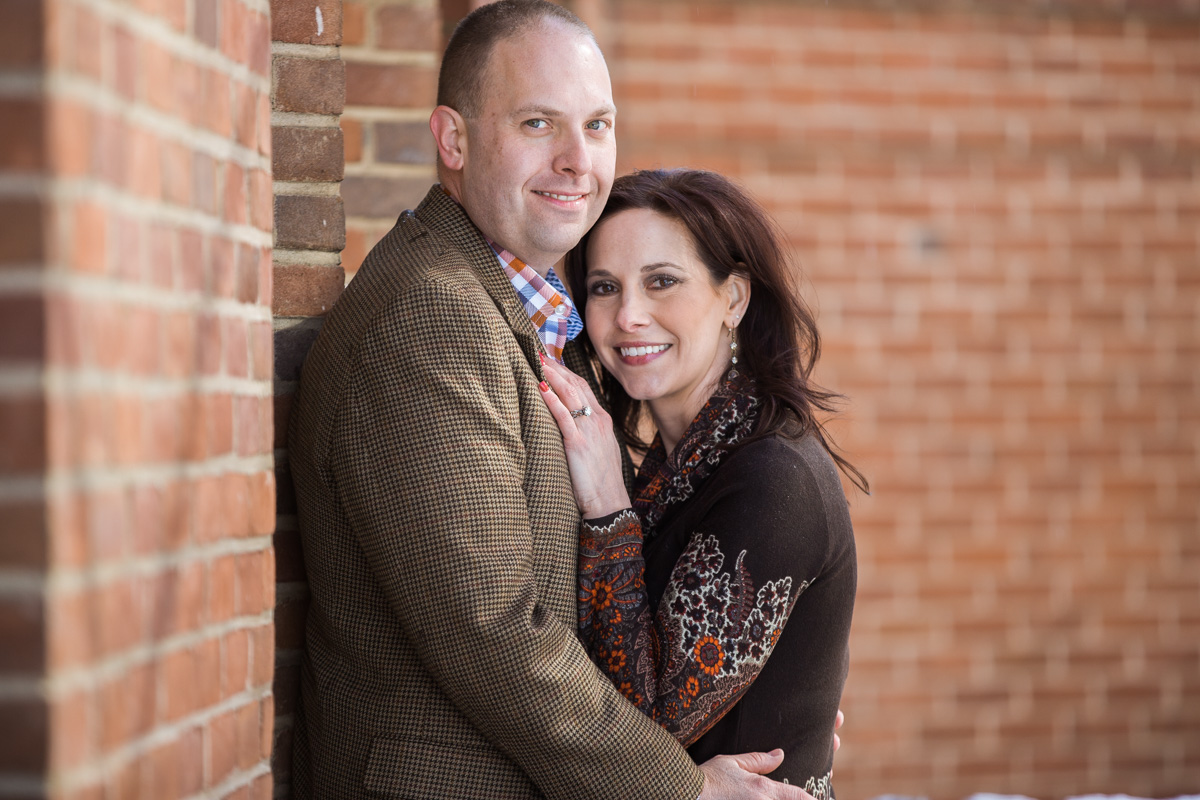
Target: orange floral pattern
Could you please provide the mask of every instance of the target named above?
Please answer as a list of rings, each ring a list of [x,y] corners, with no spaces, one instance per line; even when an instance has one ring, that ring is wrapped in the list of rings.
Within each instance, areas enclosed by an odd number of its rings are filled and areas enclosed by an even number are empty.
[[[724,571],[725,559],[716,537],[696,533],[678,562],[653,620],[644,582],[640,524],[635,514],[627,509],[605,527],[584,526],[581,544],[579,607],[580,634],[594,660],[627,698],[676,736],[686,747],[706,732],[738,701],[761,671],[806,581],[794,593],[791,576],[771,581],[756,590],[743,563],[745,550],[738,556],[731,571]],[[614,587],[612,595],[597,587]]]

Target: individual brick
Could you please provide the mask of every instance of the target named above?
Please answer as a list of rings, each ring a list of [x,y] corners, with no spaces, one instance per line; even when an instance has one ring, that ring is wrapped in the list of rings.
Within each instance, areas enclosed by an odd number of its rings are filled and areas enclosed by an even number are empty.
[[[276,58],[274,62],[275,81],[273,95],[273,108],[278,111],[298,112],[317,114],[341,114],[346,100],[347,69],[345,64],[339,59]]]
[[[272,161],[275,180],[321,182],[342,181],[344,169],[344,145],[342,130],[336,127],[275,127],[272,131]]]
[[[45,56],[45,29],[46,22],[43,4],[37,0],[2,0],[0,4],[6,24],[0,27],[0,68],[27,68],[40,66]]]
[[[209,726],[208,737],[209,766],[208,770],[209,780],[212,784],[221,783],[237,766],[237,717],[235,711],[229,711],[213,719]]]
[[[0,218],[6,221],[4,235],[0,237],[0,270],[12,264],[22,265],[36,263],[44,257],[46,248],[44,237],[44,221],[46,210],[40,201],[30,198],[7,198],[0,201]]]
[[[38,395],[14,396],[0,396],[0,442],[5,443],[0,449],[0,475],[38,474],[45,468],[47,461],[46,442],[48,434],[46,401]]]
[[[247,329],[250,358],[250,377],[255,380],[266,381],[271,379],[273,367],[273,333],[271,324],[266,321],[250,322]]]
[[[48,766],[51,724],[51,713],[46,701],[36,697],[6,697],[0,701],[0,716],[6,723],[0,726],[0,769],[3,773],[33,775],[41,773]],[[78,731],[75,735],[85,737],[87,731]]]
[[[356,217],[385,218],[393,222],[404,209],[416,207],[428,191],[430,184],[430,179],[362,176],[354,175],[346,178],[342,184],[342,195],[345,199],[346,214]]]
[[[38,364],[45,358],[46,342],[46,307],[43,298],[37,295],[18,294],[8,295],[0,295],[0,364]]]
[[[220,4],[220,0],[195,0],[192,4],[193,16],[193,33],[199,42],[211,48],[216,48],[219,44],[219,34],[218,11]]]
[[[2,98],[0,102],[0,119],[11,120],[20,120],[20,124],[7,124],[0,127],[0,169],[17,173],[36,173],[44,167],[46,162],[46,127],[44,103],[39,99]],[[77,147],[85,147],[85,141],[79,133],[73,144]]]
[[[0,597],[0,638],[6,645],[0,649],[0,675],[37,675],[43,668],[46,662],[45,631],[46,620],[44,599],[40,594],[32,593],[25,594],[7,593]]]
[[[366,24],[367,8],[365,4],[349,0],[343,3],[342,44],[346,46],[361,45],[366,42]]]
[[[45,570],[51,556],[48,526],[53,512],[48,512],[46,505],[42,500],[0,500],[0,519],[6,520],[6,535],[0,538],[0,565],[9,568],[37,571]]]
[[[342,197],[299,195],[275,197],[275,243],[277,248],[307,250],[338,251],[345,245],[345,214]]]
[[[388,65],[358,62],[348,62],[345,68],[345,104],[352,106],[367,106],[389,108],[432,108],[436,99],[436,71],[431,67],[407,65]]]
[[[315,4],[290,2],[290,0],[271,0],[271,11],[272,37],[274,41],[316,45],[342,45],[343,25],[343,4],[337,0],[323,0]]]
[[[321,316],[328,312],[344,288],[345,274],[340,266],[281,265],[275,267],[274,278],[273,313],[277,316]]]
[[[392,163],[433,165],[435,162],[437,150],[428,126],[425,122],[379,122],[374,125],[376,161]]]
[[[362,122],[343,116],[340,120],[340,126],[343,132],[344,142],[344,162],[349,163],[356,163],[361,161],[363,157],[364,126]]]
[[[408,51],[433,51],[441,48],[441,10],[436,4],[395,4],[380,6],[376,14],[377,46],[382,49]]]

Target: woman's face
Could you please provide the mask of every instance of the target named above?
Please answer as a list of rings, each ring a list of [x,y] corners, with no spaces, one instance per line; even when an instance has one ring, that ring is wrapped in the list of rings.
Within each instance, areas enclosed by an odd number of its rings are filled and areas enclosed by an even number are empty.
[[[698,413],[730,362],[730,336],[725,326],[743,313],[750,294],[747,279],[734,276],[717,286],[697,253],[693,239],[682,223],[654,211],[634,208],[608,217],[599,223],[588,241],[586,286],[587,296],[585,327],[601,361],[634,399],[649,401],[653,416],[679,415],[686,424]]]

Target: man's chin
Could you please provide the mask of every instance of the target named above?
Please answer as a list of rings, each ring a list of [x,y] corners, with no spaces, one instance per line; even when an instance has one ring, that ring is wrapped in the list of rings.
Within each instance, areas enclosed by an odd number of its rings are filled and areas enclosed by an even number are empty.
[[[576,246],[589,227],[585,222],[568,226],[558,226],[554,231],[545,231],[543,235],[538,237],[537,243],[541,251],[545,253],[557,253],[560,257]]]

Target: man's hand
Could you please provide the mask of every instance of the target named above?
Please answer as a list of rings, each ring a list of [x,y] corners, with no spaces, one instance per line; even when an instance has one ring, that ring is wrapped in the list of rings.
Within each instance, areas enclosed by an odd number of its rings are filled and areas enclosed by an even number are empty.
[[[717,756],[698,766],[704,776],[704,787],[698,800],[813,800],[811,796],[800,787],[774,781],[764,776],[779,767],[784,757],[783,750],[776,749],[768,753],[753,753]]]

